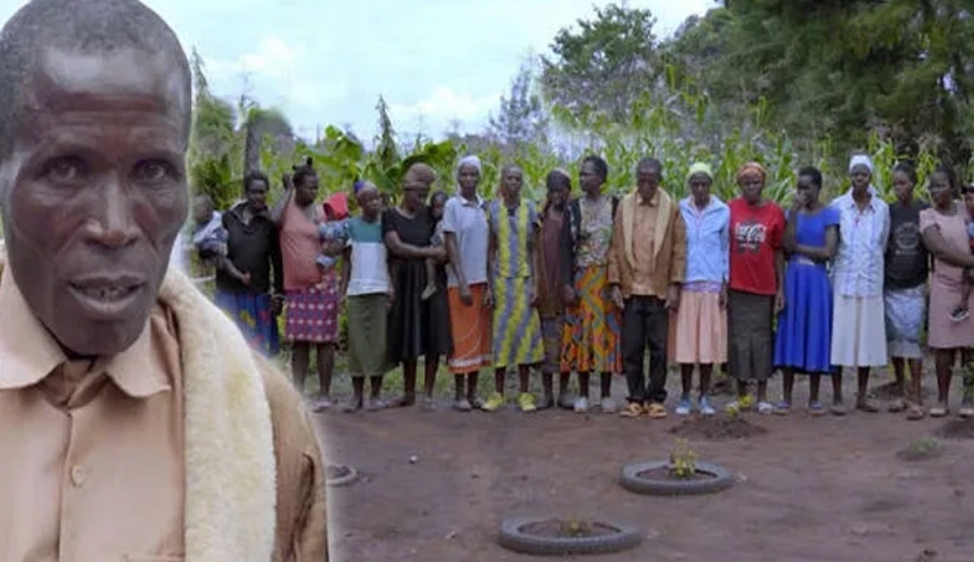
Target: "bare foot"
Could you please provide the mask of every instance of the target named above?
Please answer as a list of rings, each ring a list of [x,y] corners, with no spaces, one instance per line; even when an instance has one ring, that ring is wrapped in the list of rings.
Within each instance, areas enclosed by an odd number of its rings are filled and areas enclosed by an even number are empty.
[[[387,407],[394,408],[412,407],[415,403],[415,396],[408,396],[408,395],[397,399],[389,403]]]

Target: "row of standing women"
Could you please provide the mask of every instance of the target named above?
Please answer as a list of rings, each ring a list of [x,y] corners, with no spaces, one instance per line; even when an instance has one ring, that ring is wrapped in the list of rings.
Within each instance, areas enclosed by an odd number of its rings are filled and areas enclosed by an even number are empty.
[[[958,355],[969,365],[968,348],[974,344],[974,325],[963,315],[969,296],[963,268],[974,266],[967,234],[968,208],[955,202],[954,182],[948,170],[939,170],[929,179],[930,209],[913,196],[916,178],[910,166],[899,165],[894,174],[895,203],[887,205],[872,185],[872,162],[858,155],[850,163],[851,190],[826,206],[819,199],[822,177],[813,167],[800,170],[795,199],[787,212],[762,196],[767,173],[759,164],[746,164],[737,175],[742,196],[726,204],[710,193],[713,177],[706,165],[694,165],[687,180],[691,195],[677,203],[661,188],[662,168],[653,158],[639,163],[636,189],[621,200],[602,194],[609,169],[599,157],[586,157],[579,174],[583,195],[571,200],[571,179],[565,171],[555,170],[547,178],[547,200],[540,210],[519,197],[523,176],[516,166],[504,168],[499,198],[486,203],[478,195],[480,160],[468,156],[458,165],[456,195],[436,194],[426,206],[435,174],[422,164],[411,168],[404,179],[399,205],[382,214],[381,227],[389,255],[392,307],[389,318],[388,359],[403,366],[405,393],[398,405],[414,404],[418,359],[426,358],[422,406],[430,408],[439,359],[446,356],[455,380],[455,408],[493,411],[504,405],[504,378],[509,367],[519,370],[518,406],[525,411],[558,404],[583,412],[595,406],[616,412],[611,390],[612,374],[625,372],[630,394],[623,415],[664,417],[666,362],[679,363],[683,387],[676,413],[715,413],[708,396],[713,367],[726,363],[729,374],[739,381],[739,406],[746,406],[747,382],[757,381],[757,409],[764,414],[790,412],[796,372],[810,375],[809,410],[824,414],[818,390],[822,374],[832,378],[832,414],[845,414],[841,380],[843,366],[858,370],[857,409],[876,412],[867,388],[870,369],[892,361],[902,397],[889,406],[915,419],[923,416],[920,387],[928,284],[930,291],[928,345],[935,350],[939,398],[930,415],[945,415],[953,363]],[[326,354],[338,331],[321,315],[339,305],[338,285],[317,280],[302,292],[293,281],[283,289],[289,312],[287,326],[318,326],[334,336],[323,344]],[[312,206],[317,179],[297,172],[285,203],[266,217],[280,228],[282,254],[287,255],[287,216]],[[266,178],[247,183],[248,202],[230,210],[231,222],[251,213],[250,230],[259,225]],[[485,402],[477,397],[478,373],[487,366],[495,368],[495,389]],[[784,374],[782,399],[775,407],[767,399],[767,380],[777,368]],[[544,395],[539,405],[528,391],[528,374],[534,365],[541,365]],[[600,401],[589,404],[589,374],[599,373]],[[970,376],[966,376],[961,415],[971,415]],[[566,391],[571,372],[579,374],[579,396],[571,399]],[[646,387],[641,364],[647,342],[650,353],[650,381]],[[690,396],[695,368],[700,374],[699,397],[694,405]],[[267,305],[256,307],[272,315],[279,299],[267,296]],[[295,374],[307,372],[307,359],[297,356]],[[267,295],[260,279],[248,289]],[[320,252],[308,235],[307,255]],[[908,393],[904,382],[907,365],[913,377]],[[934,257],[933,277],[928,281],[930,253]],[[557,373],[560,385],[557,400],[552,379]],[[376,392],[373,407],[384,407]],[[311,224],[322,218],[304,214]]]

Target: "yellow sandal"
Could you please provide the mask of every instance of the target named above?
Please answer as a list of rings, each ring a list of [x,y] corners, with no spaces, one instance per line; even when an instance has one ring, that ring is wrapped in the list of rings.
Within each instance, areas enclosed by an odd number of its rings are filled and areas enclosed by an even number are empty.
[[[652,419],[663,419],[667,417],[667,413],[665,408],[662,404],[656,403],[651,403],[646,408],[646,414]]]

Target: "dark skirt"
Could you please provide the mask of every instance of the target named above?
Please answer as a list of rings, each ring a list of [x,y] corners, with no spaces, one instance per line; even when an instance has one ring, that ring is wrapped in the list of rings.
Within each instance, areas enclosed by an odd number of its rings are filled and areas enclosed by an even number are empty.
[[[437,281],[437,290],[428,300],[422,300],[421,295],[426,284],[426,272],[424,260],[420,259],[397,260],[393,268],[393,283],[395,291],[395,300],[389,315],[387,347],[389,360],[392,365],[397,365],[406,360],[413,360],[427,356],[449,356],[452,351],[452,342],[450,329],[450,318],[445,285],[442,274]]]
[[[272,311],[271,297],[267,294],[234,293],[217,290],[214,297],[215,304],[224,311],[234,320],[251,347],[270,357],[280,352],[280,340],[276,318]]]
[[[386,354],[376,351],[386,349],[388,311],[388,298],[386,294],[368,294],[347,296],[348,356],[348,368],[351,376],[381,376],[387,371]]]
[[[728,331],[729,335],[728,350],[728,374],[738,380],[747,380],[766,381],[773,373],[773,354],[774,350],[773,325],[774,296],[761,295],[731,290],[728,296]]]

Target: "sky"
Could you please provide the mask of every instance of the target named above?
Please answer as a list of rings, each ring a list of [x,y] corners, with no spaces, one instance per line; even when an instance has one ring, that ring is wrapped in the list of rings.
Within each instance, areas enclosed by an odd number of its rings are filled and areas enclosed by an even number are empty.
[[[400,134],[438,137],[456,128],[464,132],[480,132],[497,109],[521,63],[529,56],[547,53],[557,31],[593,14],[593,7],[610,3],[599,0],[363,0],[359,2],[326,0],[143,0],[170,24],[188,52],[194,48],[203,58],[211,92],[235,103],[244,93],[266,107],[275,107],[285,112],[298,135],[311,139],[326,126],[350,127],[358,136],[368,138],[377,132],[375,104],[381,94],[389,106],[394,126]],[[712,0],[628,0],[627,6],[650,9],[657,19],[656,34],[663,37],[672,33],[691,14],[702,14],[717,3]],[[0,0],[0,20],[5,22],[26,0]]]

